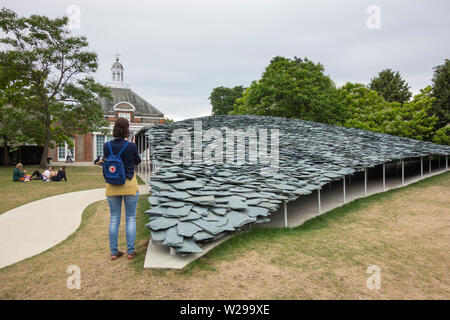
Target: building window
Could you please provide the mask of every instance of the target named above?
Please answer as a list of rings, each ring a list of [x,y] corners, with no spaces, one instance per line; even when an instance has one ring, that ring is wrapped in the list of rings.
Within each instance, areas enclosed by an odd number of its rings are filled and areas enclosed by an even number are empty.
[[[103,152],[103,148],[105,141],[105,136],[101,135],[97,135],[96,138],[96,143],[97,157],[103,157],[104,153]]]
[[[128,113],[119,113],[118,116],[121,117],[125,118],[126,119],[130,122],[130,114]]]
[[[65,146],[58,146],[58,160],[61,159],[65,159],[66,155],[66,151],[65,153],[66,149]]]

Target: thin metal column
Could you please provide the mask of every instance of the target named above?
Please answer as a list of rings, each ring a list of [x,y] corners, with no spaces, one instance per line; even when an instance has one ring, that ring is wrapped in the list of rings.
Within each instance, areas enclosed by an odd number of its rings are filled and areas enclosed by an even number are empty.
[[[287,229],[288,225],[287,212],[287,201],[284,201],[284,216],[285,226]]]
[[[145,154],[145,137],[146,136],[142,135],[142,169],[144,172],[144,178],[147,173],[147,168],[145,164],[146,159]]]
[[[421,157],[421,177],[423,177],[423,157]]]
[[[141,147],[139,138],[138,137],[137,139],[135,135],[135,142],[138,150],[138,154],[140,155],[140,149]],[[140,174],[140,165],[138,165],[137,168],[137,174]]]
[[[438,169],[440,169],[440,155],[438,155]]]
[[[446,170],[448,170],[448,157],[446,154]]]
[[[368,174],[367,169],[366,167],[364,172],[365,172],[364,180],[365,188],[365,195],[367,195],[367,180],[368,180],[367,178]]]
[[[145,138],[143,134],[141,136],[141,146],[142,144],[141,151],[141,157],[143,158],[141,164],[142,169],[142,173],[145,177],[146,172],[145,163]]]
[[[404,174],[404,159],[401,159],[402,167],[402,185],[406,184],[405,183]]]
[[[144,176],[148,175],[147,174],[146,156],[146,138],[144,134],[142,134],[143,138],[143,150],[142,161],[144,172]]]
[[[318,190],[318,211],[320,215],[321,212],[321,200],[320,193],[320,189],[316,189]]]
[[[432,168],[431,159],[431,155],[429,155],[429,172],[431,175]]]
[[[137,146],[139,156],[141,152],[139,151],[141,150],[140,137],[137,138],[137,140],[135,135],[135,142]],[[140,174],[140,163],[137,167],[137,174]]]
[[[151,170],[150,165],[150,146],[149,139],[147,135],[145,135],[146,155],[146,162],[148,171],[148,175],[150,175]]]
[[[345,178],[346,178],[344,175],[343,180],[343,202],[346,203],[346,187]]]
[[[154,166],[152,159],[152,147],[151,142],[149,137],[149,153],[150,169],[150,173],[153,173],[155,169]]]
[[[386,186],[385,171],[385,163],[383,163],[383,190],[386,190]]]
[[[141,150],[143,160],[141,163],[142,163],[142,169],[144,177],[146,175],[145,158],[145,137],[143,133],[141,136],[142,148],[142,152]]]

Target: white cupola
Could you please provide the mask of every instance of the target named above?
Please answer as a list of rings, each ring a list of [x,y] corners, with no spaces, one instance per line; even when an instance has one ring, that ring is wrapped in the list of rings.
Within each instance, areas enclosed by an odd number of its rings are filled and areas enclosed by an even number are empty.
[[[124,70],[123,66],[119,61],[119,54],[116,54],[116,60],[113,64],[111,68],[111,77],[112,81],[106,84],[110,87],[121,88],[129,88],[129,84],[124,83],[123,80],[123,70]]]
[[[112,78],[112,82],[116,82],[123,83],[123,70],[124,70],[123,66],[119,61],[119,54],[116,54],[116,62],[114,62],[111,68]]]

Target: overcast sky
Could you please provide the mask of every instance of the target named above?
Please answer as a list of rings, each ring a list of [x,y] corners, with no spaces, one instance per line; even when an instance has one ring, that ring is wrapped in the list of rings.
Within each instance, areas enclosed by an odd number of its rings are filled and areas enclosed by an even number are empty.
[[[415,93],[430,84],[434,66],[442,64],[445,58],[450,58],[450,18],[450,0],[411,1],[321,0],[312,1],[286,0],[168,0],[160,1],[110,0],[70,1],[52,0],[2,0],[0,5],[14,10],[22,15],[37,13],[53,17],[65,15],[70,5],[76,5],[80,10],[80,28],[74,30],[74,34],[87,36],[91,50],[97,52],[100,64],[96,77],[102,84],[110,81],[110,69],[116,52],[121,53],[120,60],[124,67],[124,82],[129,83],[134,91],[158,108],[168,117],[177,120],[211,114],[211,108],[208,98],[212,88],[219,86],[249,85],[252,80],[258,79],[272,58],[278,55],[286,57],[307,57],[324,65],[325,71],[339,87],[348,81],[367,83],[383,69],[390,68],[400,71]],[[380,29],[367,28],[367,20],[373,21],[373,10],[368,15],[367,8],[375,4],[380,10]]]

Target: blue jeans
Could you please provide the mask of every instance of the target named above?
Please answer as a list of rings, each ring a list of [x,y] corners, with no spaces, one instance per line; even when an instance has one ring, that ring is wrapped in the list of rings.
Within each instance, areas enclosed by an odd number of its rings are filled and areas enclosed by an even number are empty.
[[[125,206],[126,220],[126,229],[127,251],[128,254],[132,254],[135,249],[136,223],[136,209],[139,195],[138,191],[135,196],[128,195],[122,196],[111,196],[107,197],[108,202],[110,210],[110,216],[109,235],[111,255],[116,255],[118,252],[118,235],[121,217],[122,199],[124,199]]]

